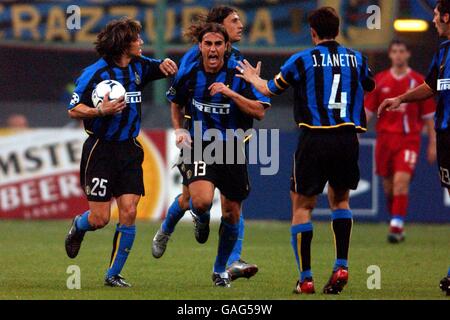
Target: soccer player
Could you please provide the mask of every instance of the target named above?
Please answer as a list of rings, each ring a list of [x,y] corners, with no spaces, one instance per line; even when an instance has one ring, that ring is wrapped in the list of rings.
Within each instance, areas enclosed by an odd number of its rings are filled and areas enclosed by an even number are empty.
[[[450,195],[450,84],[450,57],[449,53],[450,49],[450,0],[438,0],[434,12],[433,22],[440,37],[447,38],[440,46],[432,61],[429,72],[424,83],[412,90],[396,97],[387,99],[383,101],[378,110],[378,117],[385,110],[391,111],[398,110],[402,104],[426,100],[434,96],[438,99],[436,110],[435,119],[437,158],[441,183],[442,187],[446,188]],[[450,296],[450,267],[447,276],[442,279],[440,283],[440,288]]]
[[[168,98],[171,102],[172,122],[177,134],[177,145],[183,146],[183,160],[180,169],[189,193],[189,208],[193,212],[196,225],[196,237],[198,242],[202,243],[206,242],[209,234],[209,211],[212,204],[215,188],[219,188],[221,195],[222,217],[219,233],[219,243],[217,255],[213,270],[213,281],[215,286],[230,287],[230,276],[226,269],[227,262],[238,238],[240,214],[243,200],[247,198],[250,191],[246,162],[237,163],[239,151],[243,149],[243,141],[226,135],[227,129],[246,131],[253,127],[253,119],[263,120],[266,108],[270,106],[270,100],[259,93],[243,80],[235,77],[237,61],[225,56],[229,40],[227,32],[221,24],[207,22],[198,35],[198,40],[201,57],[194,63],[179,71],[179,81],[175,81],[168,92]],[[203,157],[199,159],[196,154],[205,152],[211,145],[211,129],[221,130],[217,142],[223,145],[223,153],[216,152],[217,161],[212,163]],[[200,141],[193,141],[196,126],[200,125],[201,133]],[[183,130],[185,114],[192,118],[188,125],[189,131]],[[188,161],[184,158],[189,152],[193,161]],[[231,154],[227,147],[230,143],[234,146]],[[226,160],[230,158],[234,159],[233,164]]]
[[[313,235],[312,212],[316,204],[318,195],[321,194],[327,182],[329,203],[332,213],[332,225],[335,241],[336,258],[331,277],[322,291],[326,294],[337,294],[342,291],[348,280],[348,255],[352,225],[352,213],[349,203],[349,189],[356,189],[360,178],[358,163],[359,147],[357,133],[366,131],[366,119],[363,103],[364,91],[374,90],[375,83],[366,58],[360,52],[341,46],[335,39],[339,32],[340,19],[332,7],[321,7],[310,14],[308,19],[314,48],[296,53],[281,67],[281,72],[269,81],[260,78],[253,67],[245,59],[238,68],[242,77],[254,85],[257,90],[268,96],[281,94],[291,85],[294,89],[294,110],[295,120],[300,128],[299,142],[294,157],[291,181],[291,196],[293,211],[291,234],[291,242],[296,260],[300,278],[297,282],[294,293],[315,293],[311,263],[311,243]]]
[[[236,9],[226,6],[216,6],[211,9],[207,16],[201,17],[199,22],[191,25],[186,34],[194,43],[197,42],[198,35],[206,23],[218,23],[223,25],[228,33],[231,44],[239,42],[242,38],[243,26]],[[165,252],[170,236],[174,231],[176,225],[189,208],[189,201],[190,197],[186,179],[183,179],[183,193],[176,197],[174,201],[169,208],[165,219],[153,239],[152,251],[154,258],[160,258]],[[242,247],[244,236],[244,218],[241,212],[239,223],[239,235],[227,264],[231,280],[234,280],[243,277],[249,278],[256,274],[258,270],[257,265],[248,263],[241,258]],[[184,70],[197,62],[201,55],[198,44],[192,47],[183,57],[180,62],[180,70]],[[243,56],[236,47],[231,46],[227,49],[226,56],[236,60],[243,61]],[[175,77],[174,84],[179,83],[182,72]],[[206,224],[204,232],[209,232]]]
[[[388,209],[391,217],[388,239],[389,243],[398,243],[404,240],[404,221],[407,214],[409,186],[414,173],[420,149],[421,136],[420,135],[424,125],[426,126],[429,138],[427,153],[429,162],[433,163],[436,158],[436,147],[433,117],[435,110],[435,104],[432,98],[419,103],[404,104],[395,112],[391,112],[377,121],[376,130],[377,134],[376,147],[376,170],[378,175],[382,177],[384,190],[386,197]],[[365,96],[365,105],[368,121],[381,103],[386,99],[394,97],[415,88],[424,82],[423,76],[409,68],[408,63],[410,52],[405,42],[395,40],[390,43],[388,52],[392,64],[391,68],[376,75],[375,79],[377,86],[375,90]]]
[[[98,61],[84,69],[77,82],[68,110],[70,118],[83,119],[85,129],[89,136],[84,144],[80,169],[80,181],[89,202],[89,210],[75,217],[66,238],[65,245],[67,255],[71,258],[77,257],[85,232],[100,229],[107,225],[110,219],[111,199],[115,197],[119,210],[119,222],[116,227],[110,264],[105,277],[105,285],[116,287],[126,287],[130,286],[120,274],[132,247],[136,232],[135,223],[137,205],[144,192],[142,165],[144,155],[142,147],[136,139],[140,131],[141,115],[141,91],[151,81],[174,75],[177,71],[177,66],[171,59],[157,60],[142,56],[143,41],[140,37],[141,26],[138,21],[126,18],[110,22],[98,35],[96,42],[96,50],[101,57]],[[106,94],[102,103],[95,108],[91,100],[91,94],[98,83],[109,78],[121,83],[127,91],[125,96],[111,101]]]

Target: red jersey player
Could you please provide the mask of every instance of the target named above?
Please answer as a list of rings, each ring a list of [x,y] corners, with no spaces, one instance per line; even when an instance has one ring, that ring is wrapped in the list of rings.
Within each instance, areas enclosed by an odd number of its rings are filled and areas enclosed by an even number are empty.
[[[392,243],[397,243],[404,240],[404,221],[407,213],[409,185],[415,169],[420,149],[421,132],[425,124],[429,137],[427,157],[430,164],[436,160],[436,144],[433,118],[435,110],[435,102],[431,98],[422,102],[405,104],[395,111],[387,113],[381,118],[377,120],[376,129],[377,136],[376,145],[376,173],[383,178],[383,184],[389,210],[391,217],[388,241]],[[391,69],[379,73],[375,77],[377,88],[366,96],[365,101],[366,113],[369,120],[384,100],[400,95],[424,83],[424,76],[410,69],[408,65],[410,54],[406,43],[395,39],[389,46],[389,55],[392,65]]]

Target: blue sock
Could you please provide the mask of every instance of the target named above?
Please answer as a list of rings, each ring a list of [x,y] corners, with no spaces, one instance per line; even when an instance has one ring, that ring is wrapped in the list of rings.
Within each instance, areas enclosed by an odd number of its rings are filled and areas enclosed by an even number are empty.
[[[116,232],[114,238],[113,249],[111,259],[110,266],[107,272],[107,277],[118,275],[121,271],[127,259],[135,238],[136,233],[136,229],[135,225],[129,226],[122,225],[117,224],[116,228]]]
[[[348,255],[350,240],[351,233],[353,221],[352,220],[352,214],[351,210],[343,209],[339,209],[332,212],[332,227],[334,234],[335,240],[335,244],[336,258],[333,270],[336,271],[340,267],[344,267],[348,268]]]
[[[76,222],[76,226],[77,230],[84,231],[92,231],[93,229],[91,225],[89,223],[88,219],[90,212],[91,211],[85,211],[81,216]]]
[[[238,238],[230,256],[227,262],[227,266],[231,265],[234,262],[240,260],[241,257],[242,247],[244,236],[244,228],[245,230],[244,222],[244,218],[241,212],[239,223],[239,231]]]
[[[183,216],[184,216],[185,212],[179,205],[179,204],[178,200],[181,195],[181,194],[176,197],[174,201],[169,208],[168,211],[167,215],[162,224],[162,231],[169,234],[173,233],[176,225]]]
[[[450,277],[450,267],[449,267],[447,275],[447,277]]]
[[[294,253],[300,278],[300,281],[302,281],[306,278],[312,278],[311,263],[311,245],[313,233],[313,225],[310,221],[309,223],[293,225],[291,227],[291,243]]]
[[[192,197],[189,201],[190,208],[194,214],[198,217],[200,222],[203,223],[209,223],[210,219],[210,210],[212,206],[212,203],[207,212],[203,213],[199,213],[196,208],[194,208],[192,201]]]
[[[224,221],[223,217],[221,223],[219,230],[219,235],[218,254],[217,254],[214,266],[214,272],[218,273],[222,273],[226,271],[226,264],[229,257],[237,240],[239,232],[239,224],[230,224]]]

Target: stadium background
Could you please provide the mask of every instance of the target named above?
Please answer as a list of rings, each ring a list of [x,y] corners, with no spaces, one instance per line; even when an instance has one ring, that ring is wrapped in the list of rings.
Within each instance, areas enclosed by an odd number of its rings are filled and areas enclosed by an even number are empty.
[[[237,7],[245,24],[244,38],[238,46],[250,62],[262,61],[262,74],[266,79],[276,73],[283,62],[294,52],[311,45],[306,18],[308,11],[322,5],[330,5],[339,9],[343,22],[339,42],[363,51],[368,57],[373,70],[378,72],[390,66],[385,49],[392,38],[400,38],[410,43],[412,54],[411,67],[425,74],[439,40],[430,21],[427,32],[396,32],[393,27],[394,20],[401,18],[432,20],[433,0],[390,1],[386,0],[306,0],[214,1],[210,0],[160,1],[152,0],[130,1],[84,1],[75,2],[81,9],[81,30],[67,30],[66,19],[71,16],[65,10],[74,2],[68,1],[0,1],[0,59],[2,63],[0,82],[1,119],[0,125],[5,127],[9,116],[17,113],[25,115],[32,129],[25,131],[4,129],[0,138],[0,218],[68,218],[82,211],[87,206],[80,189],[75,189],[80,148],[85,136],[79,125],[68,118],[66,109],[73,87],[73,81],[82,69],[97,59],[92,43],[96,33],[111,19],[126,15],[139,19],[143,23],[144,54],[157,58],[170,57],[177,62],[190,45],[182,39],[182,29],[187,26],[195,14],[206,12],[208,8],[219,3],[230,4]],[[170,113],[164,94],[171,80],[155,82],[145,90],[143,102],[143,132],[140,138],[146,146],[146,186],[148,193],[138,210],[141,218],[161,219],[167,205],[180,190],[179,179],[176,170],[170,169],[176,155],[170,130]],[[297,134],[292,116],[292,93],[288,93],[273,99],[273,106],[263,122],[257,123],[258,128],[280,128],[280,170],[276,176],[259,176],[259,166],[250,166],[253,191],[244,208],[246,219],[290,219],[290,208],[288,188],[292,153],[295,147]],[[418,169],[412,185],[409,221],[442,223],[450,221],[450,200],[439,186],[436,168],[425,161],[423,147]],[[370,132],[362,138],[361,161],[362,181],[352,200],[356,219],[383,222],[388,220],[380,183],[374,173],[373,153],[374,139],[372,123]],[[381,30],[369,30],[365,24],[369,16],[365,9],[370,5],[378,5],[381,9]],[[324,196],[315,215],[318,220],[328,215]]]

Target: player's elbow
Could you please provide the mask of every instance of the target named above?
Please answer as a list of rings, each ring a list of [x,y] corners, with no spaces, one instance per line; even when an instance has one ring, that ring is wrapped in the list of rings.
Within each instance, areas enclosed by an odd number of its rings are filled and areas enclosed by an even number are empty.
[[[265,109],[260,107],[258,107],[257,112],[256,110],[255,116],[254,116],[256,120],[261,121],[265,118]]]
[[[69,110],[68,109],[68,114],[71,119],[79,119],[79,118],[76,112],[73,111],[73,109]]]

